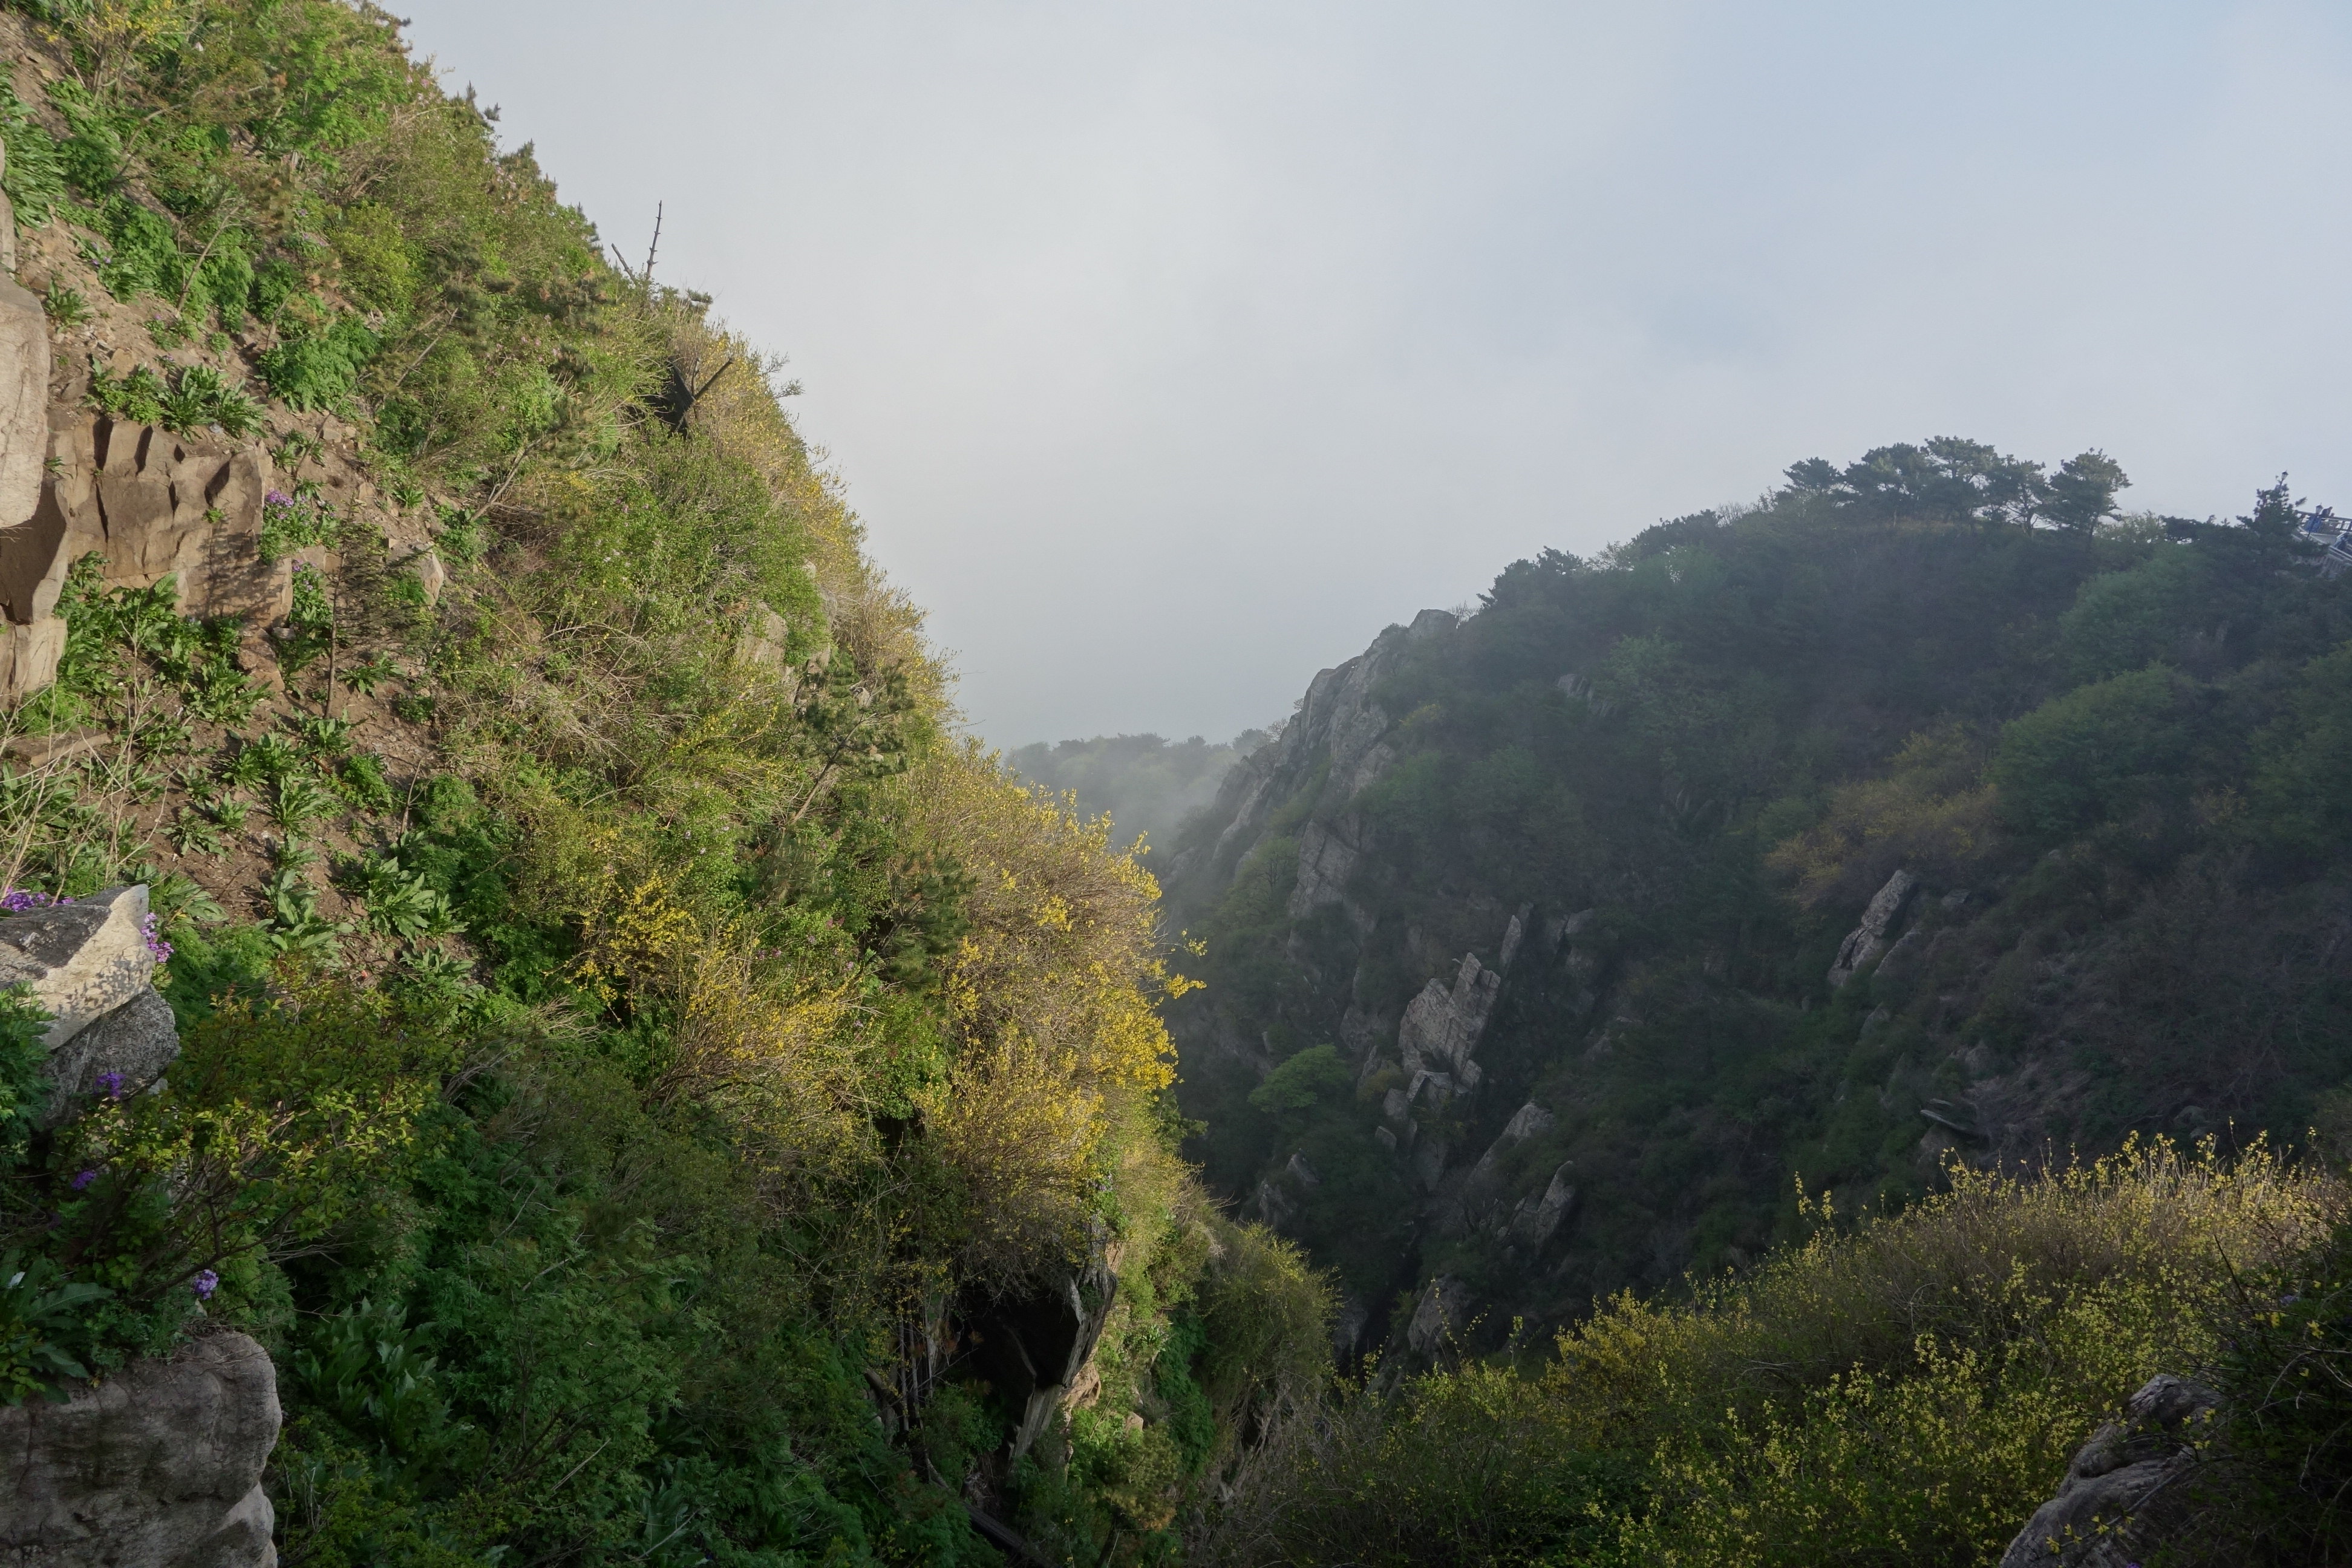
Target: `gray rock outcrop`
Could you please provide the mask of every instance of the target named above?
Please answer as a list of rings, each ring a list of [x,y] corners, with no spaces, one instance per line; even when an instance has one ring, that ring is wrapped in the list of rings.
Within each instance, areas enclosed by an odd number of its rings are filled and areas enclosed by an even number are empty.
[[[145,885],[112,888],[86,898],[0,919],[0,984],[25,983],[31,995],[53,1016],[43,1039],[53,1052],[100,1018],[151,990],[157,962],[142,929],[150,912]]]
[[[33,515],[43,488],[48,436],[47,410],[50,357],[47,314],[41,301],[10,277],[0,277],[0,530],[21,525]]]
[[[182,1047],[171,1003],[151,986],[97,1019],[51,1053],[47,1068],[54,1092],[41,1125],[58,1126],[105,1094],[125,1097],[154,1087]]]
[[[1410,626],[1387,627],[1363,654],[1318,673],[1281,735],[1233,767],[1221,786],[1214,812],[1227,822],[1208,855],[1210,865],[1228,868],[1261,838],[1275,810],[1306,785],[1318,766],[1326,763],[1340,801],[1351,798],[1378,779],[1395,755],[1383,739],[1394,721],[1370,696],[1372,687],[1395,668],[1410,647],[1459,624],[1450,613],[1433,609],[1422,611]],[[1171,877],[1181,877],[1200,868],[1179,862],[1171,867]]]
[[[963,1316],[971,1331],[971,1362],[996,1391],[1011,1398],[1022,1414],[1010,1439],[1010,1457],[1017,1461],[1042,1434],[1087,1368],[1116,1298],[1118,1282],[1107,1249],[1099,1237],[1082,1268],[1019,1293],[974,1301]]]
[[[232,447],[69,406],[47,407],[47,350],[43,342],[30,421],[22,431],[11,398],[16,393],[10,285],[0,284],[0,601],[8,631],[0,639],[0,695],[21,698],[53,679],[64,626],[54,612],[72,562],[95,552],[109,587],[145,588],[171,576],[180,614],[207,617],[238,616],[256,627],[280,620],[290,608],[293,559],[264,562],[260,547],[267,499],[275,477],[270,457],[257,445]],[[31,481],[20,510],[13,468],[20,441],[30,453]]]
[[[1472,1300],[1466,1284],[1450,1275],[1431,1279],[1418,1300],[1405,1336],[1409,1349],[1423,1357],[1433,1357],[1458,1331],[1466,1326]]]
[[[1547,1245],[1573,1208],[1578,1190],[1570,1179],[1573,1163],[1563,1163],[1555,1172],[1542,1194],[1523,1199],[1514,1212],[1506,1232],[1512,1243],[1538,1252]]]
[[[1463,1077],[1493,1009],[1502,981],[1501,972],[1485,970],[1475,954],[1464,954],[1451,988],[1433,978],[1406,1007],[1399,1030],[1399,1053],[1408,1076],[1428,1070]]]
[[[2179,1521],[2189,1504],[2184,1483],[2199,1461],[2193,1441],[2219,1407],[2219,1396],[2211,1390],[2170,1375],[2158,1375],[2131,1396],[2123,1419],[2102,1426],[2079,1450],[2057,1492],[2016,1535],[2000,1560],[2000,1568],[2130,1568],[2148,1553]]]
[[[239,1333],[219,1333],[194,1342],[168,1360],[144,1360],[60,1405],[36,1400],[0,1411],[0,1469],[5,1469],[7,1501],[0,1507],[0,1557],[36,1568],[274,1568],[273,1510],[260,1486],[263,1467],[277,1440],[281,1415],[272,1363],[258,1343]]]
[[[1907,870],[1897,869],[1868,904],[1859,924],[1845,939],[1827,976],[1832,988],[1842,987],[1852,976],[1886,953],[1888,934],[1919,885],[1919,879]]]
[[[1301,918],[1318,908],[1344,902],[1348,883],[1361,852],[1360,825],[1352,816],[1330,826],[1310,821],[1300,834],[1297,876],[1286,910],[1292,919]]]
[[[1490,1147],[1473,1168],[1468,1178],[1469,1186],[1475,1190],[1488,1182],[1495,1176],[1502,1160],[1517,1145],[1549,1130],[1556,1121],[1552,1112],[1531,1100],[1517,1110]]]

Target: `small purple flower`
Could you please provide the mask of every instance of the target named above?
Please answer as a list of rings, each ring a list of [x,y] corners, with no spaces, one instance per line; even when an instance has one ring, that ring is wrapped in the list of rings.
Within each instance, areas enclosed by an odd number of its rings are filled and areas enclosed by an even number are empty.
[[[273,489],[267,493],[265,499],[265,505],[272,507],[285,507],[293,505],[291,498],[283,491]]]
[[[0,910],[12,914],[68,901],[36,890],[16,888],[12,886],[0,892]]]
[[[190,1282],[198,1300],[208,1300],[219,1285],[219,1277],[216,1272],[209,1268],[198,1270]]]
[[[117,1071],[100,1074],[96,1080],[96,1087],[110,1099],[118,1100],[123,1098],[123,1075]]]
[[[142,921],[142,934],[147,947],[159,963],[166,962],[172,957],[173,946],[159,935],[160,917],[151,912]]]
[[[72,1189],[78,1192],[85,1190],[96,1181],[99,1173],[96,1170],[87,1169],[78,1173],[69,1183]]]

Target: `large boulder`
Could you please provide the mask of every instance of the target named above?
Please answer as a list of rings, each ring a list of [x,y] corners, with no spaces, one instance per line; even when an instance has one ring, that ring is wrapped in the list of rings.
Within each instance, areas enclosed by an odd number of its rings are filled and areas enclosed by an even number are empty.
[[[181,1047],[173,1008],[161,994],[150,987],[103,1015],[50,1054],[47,1073],[54,1089],[42,1125],[54,1128],[101,1096],[125,1097],[155,1086]]]
[[[0,1411],[0,1557],[37,1568],[274,1568],[273,1510],[260,1486],[263,1467],[277,1440],[281,1416],[272,1363],[254,1340],[230,1331],[195,1341],[167,1360],[143,1360],[61,1405],[37,1400]]]
[[[1827,977],[1832,989],[1843,985],[1857,973],[1885,955],[1889,933],[1919,885],[1919,879],[1907,870],[1896,869],[1871,900],[1856,928],[1844,940]]]
[[[81,900],[21,912],[0,921],[0,985],[22,983],[53,1018],[42,1038],[53,1052],[94,1022],[152,988],[157,960],[147,941],[148,889],[144,885],[111,888]]]
[[[1462,1076],[1485,1030],[1502,982],[1500,972],[1485,970],[1474,953],[1464,955],[1450,990],[1441,980],[1432,979],[1407,1007],[1400,1025],[1399,1047],[1403,1066],[1408,1076],[1426,1070]]]
[[[42,302],[11,278],[0,277],[0,531],[21,524],[32,516],[41,492],[47,454],[50,356],[47,316]]]
[[[2057,1492],[2020,1531],[2000,1559],[2000,1568],[2135,1568],[2179,1524],[2189,1504],[2185,1479],[2199,1462],[2195,1438],[2214,1417],[2221,1400],[2212,1390],[2174,1376],[2158,1374],[2131,1396],[2123,1419],[2102,1426],[2078,1452]]]

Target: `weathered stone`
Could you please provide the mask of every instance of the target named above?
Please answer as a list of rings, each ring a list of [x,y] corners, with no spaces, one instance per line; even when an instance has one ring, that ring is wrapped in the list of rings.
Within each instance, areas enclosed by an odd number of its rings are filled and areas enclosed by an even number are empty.
[[[1300,835],[1297,877],[1286,907],[1289,917],[1297,920],[1325,905],[1341,902],[1360,851],[1357,826],[1351,817],[1328,826],[1320,822],[1309,822]]]
[[[732,655],[737,661],[787,673],[787,664],[789,650],[790,626],[785,618],[765,605],[755,605],[737,637]]]
[[[259,1480],[281,1424],[273,1366],[261,1346],[241,1333],[220,1333],[191,1342],[169,1360],[140,1360],[95,1389],[79,1390],[62,1405],[37,1400],[0,1411],[0,1469],[5,1469],[8,1500],[0,1510],[0,1555],[14,1563],[54,1568],[273,1568],[273,1512]]]
[[[2128,1568],[2149,1555],[2181,1521],[2191,1502],[2182,1483],[2199,1463],[2194,1441],[2216,1413],[2221,1399],[2211,1389],[2161,1373],[2132,1395],[2122,1421],[2105,1425],[2079,1450],[2057,1492],[2021,1530],[2000,1559],[2000,1568]]]
[[[1515,1211],[1507,1231],[1510,1240],[1538,1251],[1547,1244],[1573,1206],[1578,1190],[1570,1179],[1573,1163],[1563,1163],[1555,1172],[1542,1194],[1523,1199]]]
[[[1316,675],[1298,710],[1277,737],[1231,769],[1220,789],[1214,814],[1227,820],[1209,857],[1210,864],[1230,865],[1259,840],[1276,805],[1292,797],[1323,763],[1349,796],[1363,790],[1393,761],[1394,752],[1381,743],[1392,720],[1370,697],[1371,689],[1394,668],[1412,644],[1442,634],[1459,623],[1444,611],[1424,610],[1409,627],[1390,626],[1363,654]]]
[[[170,1002],[151,987],[100,1017],[50,1054],[47,1073],[55,1089],[42,1124],[55,1127],[110,1090],[119,1097],[143,1091],[156,1083],[182,1048]],[[100,1079],[110,1074],[117,1081],[102,1086]]]
[[[1088,1363],[1115,1300],[1118,1281],[1102,1239],[1098,1237],[1084,1266],[1020,1294],[992,1297],[975,1302],[964,1316],[972,1330],[971,1363],[999,1394],[1013,1400],[1022,1415],[1011,1438],[1011,1457],[1016,1461],[1037,1439]]]
[[[42,1037],[52,1052],[97,1019],[151,989],[156,961],[142,929],[150,910],[145,885],[112,888],[81,900],[0,919],[0,984],[25,983],[53,1020]]]
[[[1504,1158],[1517,1145],[1549,1130],[1556,1121],[1553,1112],[1531,1101],[1518,1110],[1469,1173],[1469,1184],[1475,1188],[1492,1179]]]
[[[1442,1276],[1431,1280],[1422,1292],[1406,1331],[1408,1347],[1422,1356],[1433,1356],[1452,1337],[1467,1324],[1471,1298],[1466,1285],[1453,1276]]]
[[[56,535],[49,553],[29,547],[16,560],[0,546],[0,583],[62,581],[62,565],[94,550],[103,552],[103,579],[111,586],[141,588],[172,576],[181,614],[208,617],[238,616],[254,627],[281,619],[290,607],[293,560],[262,561],[260,544],[266,501],[275,474],[269,458],[259,447],[234,447],[72,409],[58,417],[50,439],[57,469],[42,504],[43,539]]]
[[[47,458],[49,373],[51,366],[47,315],[42,302],[11,278],[0,278],[0,528],[14,527],[30,519],[38,501]]]
[[[428,545],[408,556],[404,562],[419,583],[428,605],[436,605],[447,581],[447,571],[436,551]],[[777,662],[782,665],[781,654]]]
[[[1897,869],[1868,904],[1859,924],[1845,939],[1827,976],[1832,988],[1839,987],[1885,952],[1888,933],[1919,884],[1918,879],[1906,870]]]
[[[31,626],[21,626],[9,622],[0,623],[0,698],[14,702],[37,692],[54,682],[68,628],[61,618],[52,617]]]
[[[1402,1062],[1409,1074],[1425,1070],[1459,1070],[1466,1062],[1483,1033],[1501,984],[1500,973],[1484,970],[1474,953],[1464,955],[1451,990],[1433,978],[1408,1006],[1400,1026],[1399,1045]]]
[[[1496,969],[1498,974],[1508,972],[1523,941],[1526,922],[1531,911],[1530,907],[1524,906],[1508,922],[1499,952]]]

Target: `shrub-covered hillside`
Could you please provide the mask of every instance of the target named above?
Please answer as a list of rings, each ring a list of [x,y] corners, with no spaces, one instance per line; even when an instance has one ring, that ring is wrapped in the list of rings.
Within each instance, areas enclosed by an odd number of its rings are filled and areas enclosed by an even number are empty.
[[[1022,787],[951,731],[947,678],[784,411],[774,361],[709,317],[704,297],[609,261],[593,228],[471,102],[446,96],[383,10],[329,0],[24,0],[0,15],[0,122],[24,283],[48,309],[53,413],[263,452],[278,476],[257,548],[293,568],[290,613],[269,626],[184,617],[173,579],[127,586],[86,561],[64,586],[68,645],[56,683],[8,713],[0,814],[13,909],[146,881],[185,1048],[162,1092],[110,1100],[50,1129],[37,1020],[8,1025],[0,1381],[9,1401],[56,1394],[209,1327],[242,1327],[270,1351],[289,1421],[268,1475],[284,1560],[299,1563],[986,1562],[1017,1534],[1056,1561],[1130,1562],[1158,1552],[1184,1489],[1319,1360],[1326,1289],[1286,1243],[1218,1215],[1181,1163],[1160,1000],[1186,984],[1162,967],[1153,881],[1094,824]],[[1031,1332],[1083,1342],[1069,1365],[1028,1365]]]
[[[1212,1181],[1345,1272],[1365,1349],[1444,1315],[1475,1344],[1575,1320],[1599,1297],[1749,1262],[1793,1234],[1790,1180],[1833,1190],[1841,1211],[1884,1210],[1933,1189],[1944,1154],[1988,1168],[2115,1148],[2132,1131],[2239,1143],[2340,1121],[2352,1066],[2352,585],[2320,561],[2308,513],[2280,483],[2235,521],[2116,515],[2120,469],[2092,453],[2053,473],[1958,440],[1883,449],[1843,469],[1809,461],[1754,510],[1667,521],[1590,561],[1553,552],[1509,566],[1465,621],[1432,612],[1318,682],[1280,741],[1243,763],[1162,872],[1205,957],[1206,990],[1179,1005],[1187,1099]],[[1846,941],[1898,871],[1882,946]]]

